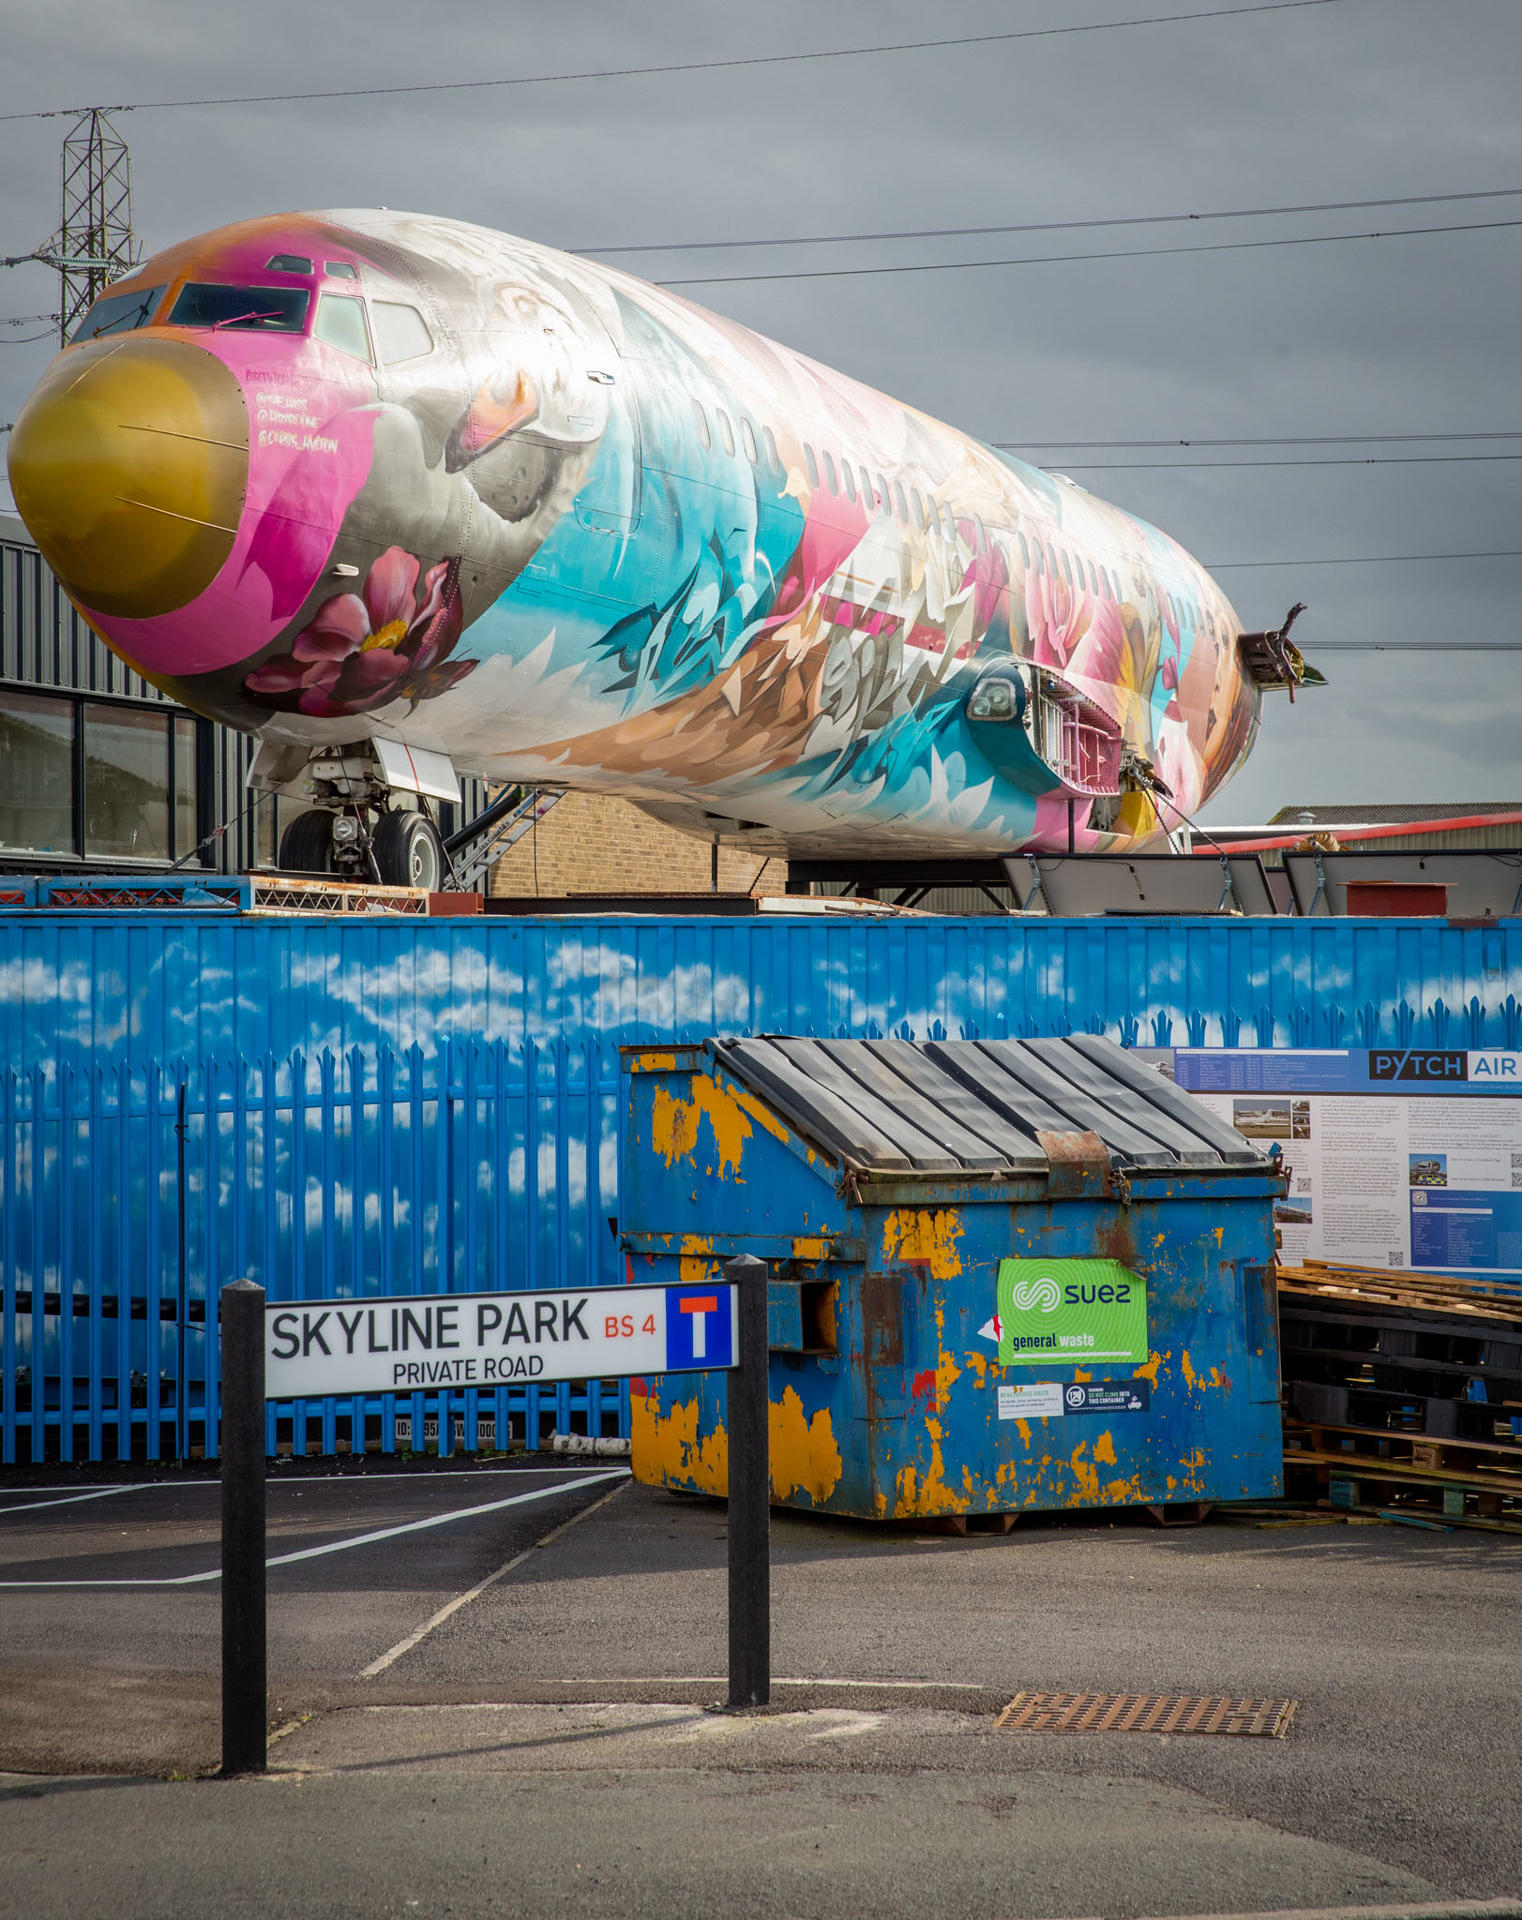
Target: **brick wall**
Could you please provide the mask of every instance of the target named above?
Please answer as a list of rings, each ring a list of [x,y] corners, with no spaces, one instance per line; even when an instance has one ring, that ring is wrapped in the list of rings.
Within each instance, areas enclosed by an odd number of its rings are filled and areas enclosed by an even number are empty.
[[[630,803],[616,797],[568,792],[493,868],[489,890],[495,895],[562,895],[709,892],[713,885],[711,845],[658,822]],[[726,893],[782,893],[787,879],[787,861],[728,847],[719,848],[718,891]]]

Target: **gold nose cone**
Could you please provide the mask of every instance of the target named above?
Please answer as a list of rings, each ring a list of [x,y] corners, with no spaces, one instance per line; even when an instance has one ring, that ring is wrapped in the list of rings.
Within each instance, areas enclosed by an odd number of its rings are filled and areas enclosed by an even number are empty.
[[[24,406],[12,431],[7,468],[17,509],[68,593],[92,611],[132,618],[148,618],[187,605],[209,584],[233,550],[248,476],[248,415],[238,381],[214,354],[179,340],[136,338],[92,343],[60,355]]]

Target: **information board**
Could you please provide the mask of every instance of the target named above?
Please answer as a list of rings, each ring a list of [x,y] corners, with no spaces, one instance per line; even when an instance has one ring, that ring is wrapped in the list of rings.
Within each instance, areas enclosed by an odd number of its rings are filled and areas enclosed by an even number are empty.
[[[265,1316],[266,1394],[276,1400],[368,1393],[474,1388],[639,1374],[733,1368],[738,1363],[735,1287],[716,1282],[684,1287],[617,1287],[580,1290],[267,1303]]]
[[[1274,1206],[1282,1259],[1291,1265],[1317,1259],[1337,1264],[1522,1278],[1522,1054],[1513,1051],[1389,1047],[1381,1049],[1148,1049],[1146,1056],[1254,1143],[1279,1149],[1289,1181],[1289,1194]]]

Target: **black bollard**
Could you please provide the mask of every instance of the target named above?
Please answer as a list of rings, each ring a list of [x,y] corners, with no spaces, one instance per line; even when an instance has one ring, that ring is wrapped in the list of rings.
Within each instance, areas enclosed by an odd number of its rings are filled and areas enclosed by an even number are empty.
[[[221,1292],[222,1679],[222,1776],[264,1772],[267,1764],[265,1362],[265,1290],[247,1279],[228,1284]]]
[[[736,1341],[739,1363],[728,1375],[728,1454],[729,1708],[765,1707],[770,1701],[769,1404],[768,1270],[764,1262],[747,1254],[725,1263],[725,1279],[738,1287]]]

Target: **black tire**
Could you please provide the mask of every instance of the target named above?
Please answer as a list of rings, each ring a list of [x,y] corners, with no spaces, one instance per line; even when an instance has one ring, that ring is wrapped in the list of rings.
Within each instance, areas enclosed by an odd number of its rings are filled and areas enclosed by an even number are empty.
[[[431,819],[420,811],[396,811],[381,815],[372,832],[372,850],[382,883],[440,891],[445,885],[445,859],[441,839]]]
[[[280,840],[278,863],[281,870],[291,872],[329,874],[334,871],[333,814],[329,808],[312,808],[295,818],[285,829]]]

